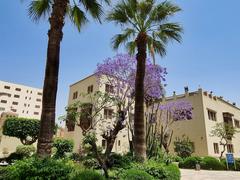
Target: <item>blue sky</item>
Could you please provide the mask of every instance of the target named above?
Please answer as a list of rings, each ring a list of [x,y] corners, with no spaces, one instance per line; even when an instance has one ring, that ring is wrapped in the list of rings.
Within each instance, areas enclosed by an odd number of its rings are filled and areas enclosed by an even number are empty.
[[[174,90],[178,93],[183,93],[183,86],[189,86],[189,90],[195,90],[200,86],[205,90],[212,91],[217,95],[240,105],[240,95],[239,91],[240,87],[239,79],[240,75],[240,51],[239,47],[240,37],[240,13],[239,8],[240,4],[240,0],[200,0],[196,1],[176,0],[175,2],[184,10],[173,20],[182,24],[184,28],[183,40],[182,44],[169,44],[167,56],[163,58],[157,57],[157,62],[168,69],[167,84],[167,94],[171,95]],[[42,88],[46,56],[47,38],[47,33],[49,26],[47,20],[42,21],[38,24],[33,23],[27,16],[27,3],[20,3],[20,1],[5,0],[1,0],[0,23],[0,79],[6,81]],[[57,107],[57,116],[64,114],[64,108],[67,104],[69,85],[92,73],[95,69],[97,63],[102,62],[105,58],[114,56],[117,52],[115,52],[111,49],[110,42],[112,36],[120,31],[120,28],[110,23],[105,23],[100,25],[92,21],[83,28],[80,35],[70,22],[66,22],[64,29],[64,36],[61,48],[61,58]],[[117,51],[124,54],[124,49]]]

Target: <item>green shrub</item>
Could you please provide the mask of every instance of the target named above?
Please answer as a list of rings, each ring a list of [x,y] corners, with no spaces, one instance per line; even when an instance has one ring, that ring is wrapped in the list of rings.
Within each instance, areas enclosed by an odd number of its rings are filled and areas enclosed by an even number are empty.
[[[5,179],[12,180],[18,180],[25,179],[23,180],[38,179],[50,179],[67,180],[69,179],[69,175],[74,171],[75,171],[75,167],[73,163],[69,161],[63,160],[58,160],[49,158],[47,159],[39,159],[34,157],[23,160],[17,161],[12,165],[8,167],[7,166],[8,178]]]
[[[82,162],[82,164],[86,167],[84,168],[97,169],[101,168],[98,162],[95,158],[89,157],[87,158],[85,158]]]
[[[117,153],[112,153],[109,158],[108,161],[107,166],[110,168],[125,168],[125,169],[130,167],[132,161],[132,157],[131,156],[116,154]]]
[[[193,157],[188,157],[185,159],[184,160],[184,161],[179,163],[179,167],[182,168],[191,169],[195,169],[197,163],[201,163],[202,159],[199,157],[191,156]]]
[[[240,171],[240,159],[235,159],[236,169],[238,171]],[[235,170],[235,168],[234,164],[229,164],[228,167],[230,170]],[[221,159],[222,164],[224,164],[226,170],[227,168],[226,161],[225,157],[224,159]]]
[[[34,146],[32,145],[20,145],[16,147],[16,153],[22,155],[24,157],[30,157],[36,150]]]
[[[201,165],[201,169],[212,170],[224,170],[225,168],[224,164],[220,161],[217,159],[213,157],[207,157],[209,156],[205,157],[204,157],[201,162],[200,165]]]
[[[19,138],[22,143],[22,144],[27,145],[32,144],[37,141],[38,136],[39,132],[40,125],[40,121],[35,119],[20,118],[16,117],[10,117],[12,118],[7,118],[3,126],[3,134],[7,136]]]
[[[183,135],[182,138],[176,138],[176,140],[174,142],[174,150],[177,154],[179,156],[183,158],[190,157],[194,150],[193,143],[189,138]]]
[[[74,175],[71,175],[70,180],[104,180],[105,178],[101,175],[95,171],[91,170],[85,170],[78,172],[72,174]]]
[[[21,154],[17,154],[15,151],[14,153],[12,153],[6,158],[6,162],[10,164],[17,160],[21,160],[25,157]]]
[[[154,178],[149,174],[148,173],[141,170],[131,169],[127,170],[126,170],[121,174],[120,179],[123,180],[154,180]]]
[[[174,162],[179,162],[179,163],[183,162],[183,158],[182,158],[179,156],[174,156],[173,159]]]
[[[70,159],[76,162],[78,162],[82,160],[84,158],[78,153],[72,153],[69,157]]]
[[[70,152],[72,152],[73,148],[73,144],[74,145],[72,140],[65,139],[59,138],[58,138],[54,140],[53,147],[55,147],[57,149],[55,155],[53,156],[57,158],[61,158],[65,157],[65,153]]]
[[[8,177],[8,172],[6,167],[1,167],[0,165],[0,180],[6,180]]]
[[[180,171],[178,167],[172,164],[168,165],[154,161],[150,160],[145,163],[141,164],[135,164],[134,167],[138,169],[142,170],[146,172],[152,176],[156,179],[167,180],[180,180]]]

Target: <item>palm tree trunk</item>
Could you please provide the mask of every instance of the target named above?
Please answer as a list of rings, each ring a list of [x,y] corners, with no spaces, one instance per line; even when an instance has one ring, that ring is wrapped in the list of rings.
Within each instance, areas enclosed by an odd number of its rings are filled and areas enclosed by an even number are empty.
[[[146,148],[145,133],[144,112],[144,78],[145,74],[146,58],[146,49],[147,37],[146,33],[139,33],[139,34],[136,40],[138,53],[137,54],[136,59],[137,57],[137,68],[135,86],[135,104],[134,125],[134,149],[135,155],[138,160],[145,160],[146,158]]]
[[[60,45],[63,35],[62,28],[63,30],[65,16],[67,7],[69,0],[54,0],[53,8],[51,16],[49,19],[50,25],[50,29],[48,33],[49,39],[48,41],[47,58],[45,73],[45,77],[43,89],[42,110],[40,126],[40,130],[37,147],[37,152],[38,156],[42,157],[51,155],[52,141],[53,136],[54,132],[55,122],[55,115],[56,99],[58,82],[59,64]]]

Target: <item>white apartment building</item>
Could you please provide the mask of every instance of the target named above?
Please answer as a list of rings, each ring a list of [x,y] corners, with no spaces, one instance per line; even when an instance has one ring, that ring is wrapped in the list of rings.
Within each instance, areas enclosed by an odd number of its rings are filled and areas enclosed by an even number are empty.
[[[2,81],[0,81],[0,114],[3,112],[12,112],[16,113],[20,117],[22,117],[40,119],[41,110],[42,102],[42,89],[35,88],[23,85],[16,84]]]
[[[6,156],[8,156],[10,153],[15,152],[17,146],[21,144],[20,140],[16,138],[5,136],[3,135],[1,131],[3,125],[6,118],[14,116],[27,118],[40,119],[41,115],[42,105],[42,89],[36,88],[31,87],[23,85],[11,83],[3,81],[0,81],[0,158]]]

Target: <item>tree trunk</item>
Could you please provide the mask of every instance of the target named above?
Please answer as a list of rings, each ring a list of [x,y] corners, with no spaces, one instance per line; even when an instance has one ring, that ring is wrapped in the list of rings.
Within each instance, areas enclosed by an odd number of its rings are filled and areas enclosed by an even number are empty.
[[[55,122],[55,114],[56,100],[58,81],[59,65],[60,45],[63,35],[62,28],[63,30],[65,16],[67,7],[69,0],[54,0],[54,2],[51,16],[49,19],[50,25],[50,29],[48,33],[49,38],[48,42],[47,57],[45,73],[45,77],[43,89],[42,110],[40,126],[40,130],[37,147],[37,153],[39,157],[51,156],[52,140],[54,132]]]
[[[140,32],[136,40],[138,53],[137,54],[136,59],[137,57],[137,68],[135,86],[135,104],[134,125],[134,151],[135,155],[138,160],[143,161],[146,159],[146,148],[145,133],[144,112],[144,79],[145,75],[146,57],[146,49],[147,37],[146,33],[141,33]]]

